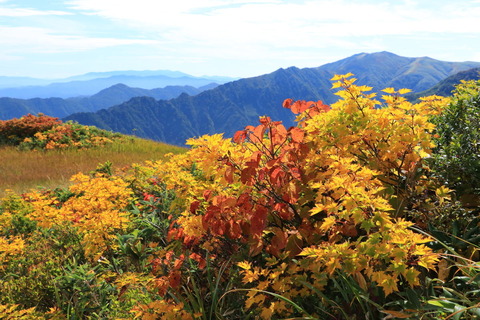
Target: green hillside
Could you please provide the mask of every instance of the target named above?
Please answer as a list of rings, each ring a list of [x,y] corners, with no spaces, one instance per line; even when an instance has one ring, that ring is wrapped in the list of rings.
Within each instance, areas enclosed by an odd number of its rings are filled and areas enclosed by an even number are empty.
[[[426,90],[420,92],[407,95],[407,98],[412,101],[414,101],[421,97],[433,95],[447,96],[451,96],[453,91],[457,85],[461,83],[462,80],[466,81],[471,80],[476,80],[480,79],[480,68],[474,68],[459,72],[441,81],[434,86]]]

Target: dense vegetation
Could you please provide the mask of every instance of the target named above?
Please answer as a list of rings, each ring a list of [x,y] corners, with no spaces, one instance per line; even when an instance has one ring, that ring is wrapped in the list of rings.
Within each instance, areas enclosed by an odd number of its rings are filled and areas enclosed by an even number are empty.
[[[161,161],[151,161],[114,175],[105,164],[89,175],[79,174],[72,177],[73,185],[67,188],[8,195],[0,205],[0,313],[6,319],[304,319],[476,319],[480,317],[479,210],[455,200],[479,186],[463,188],[448,175],[451,158],[442,154],[454,154],[457,144],[467,146],[475,134],[452,140],[444,135],[454,114],[464,114],[466,119],[474,112],[460,106],[479,109],[480,82],[463,83],[452,100],[433,96],[413,105],[401,96],[409,90],[386,88],[379,102],[366,86],[357,86],[349,74],[333,78],[339,100],[330,106],[321,102],[285,100],[283,106],[297,115],[297,126],[287,128],[280,122],[262,116],[259,124],[247,126],[228,140],[219,134],[189,140],[190,150]],[[469,130],[461,126],[452,136]]]

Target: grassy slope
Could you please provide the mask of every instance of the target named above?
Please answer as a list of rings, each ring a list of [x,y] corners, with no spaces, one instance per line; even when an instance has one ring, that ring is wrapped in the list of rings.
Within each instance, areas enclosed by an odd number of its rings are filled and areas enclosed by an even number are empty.
[[[100,164],[110,161],[116,169],[131,165],[133,163],[139,163],[149,160],[159,160],[167,153],[179,153],[187,149],[132,137],[119,142],[99,148],[80,150],[25,151],[20,151],[14,147],[0,146],[0,197],[4,197],[6,189],[10,189],[17,193],[25,192],[37,187],[50,188],[67,186],[71,176],[79,172],[87,173],[93,170]]]

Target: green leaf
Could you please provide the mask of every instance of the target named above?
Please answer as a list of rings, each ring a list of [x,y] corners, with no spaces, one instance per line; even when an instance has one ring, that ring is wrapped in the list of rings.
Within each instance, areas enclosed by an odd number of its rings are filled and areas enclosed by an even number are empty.
[[[455,303],[449,302],[442,300],[429,300],[426,302],[430,305],[436,306],[445,309],[449,309],[447,310],[453,311],[455,307]]]

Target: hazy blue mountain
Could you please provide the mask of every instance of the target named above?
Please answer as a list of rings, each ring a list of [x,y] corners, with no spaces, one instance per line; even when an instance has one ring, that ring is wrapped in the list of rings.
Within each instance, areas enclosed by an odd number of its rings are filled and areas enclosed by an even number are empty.
[[[0,76],[0,89],[5,88],[19,87],[30,86],[37,86],[46,85],[52,82],[51,80],[33,78],[29,77],[18,77],[4,76]]]
[[[174,78],[185,77],[192,77],[192,76],[182,72],[177,71],[163,70],[146,70],[142,71],[130,70],[119,70],[121,71],[97,72],[90,72],[85,74],[73,76],[65,79],[61,82],[76,81],[91,80],[99,78],[106,78],[114,76],[136,76],[140,77],[153,76],[165,76]]]
[[[408,88],[418,91],[431,87],[443,79],[459,71],[476,67],[480,67],[480,63],[474,62],[457,63],[440,61],[429,58],[405,58],[386,52],[370,54],[358,54],[348,58],[316,68],[299,69],[294,67],[278,70],[270,74],[230,82],[194,96],[182,95],[169,101],[144,98],[136,98],[114,107],[94,113],[85,113],[70,115],[67,119],[75,120],[81,123],[120,132],[181,145],[187,138],[214,133],[223,133],[227,136],[232,136],[234,132],[249,124],[257,124],[259,116],[268,115],[273,119],[283,121],[287,127],[294,124],[294,116],[287,110],[282,108],[282,102],[287,98],[310,100],[321,100],[329,104],[337,100],[331,89],[331,78],[335,74],[355,73],[359,84],[369,85],[380,90],[387,87]]]
[[[113,76],[106,78],[98,78],[90,80],[53,83],[46,86],[33,86],[5,89],[0,89],[0,96],[27,99],[36,97],[41,98],[57,97],[61,98],[65,98],[83,96],[90,96],[104,89],[119,83],[122,83],[128,86],[148,89],[159,88],[169,86],[189,86],[198,87],[207,85],[211,83],[209,79],[192,78],[188,77],[174,78],[163,76],[150,76],[146,77],[132,76]]]
[[[50,98],[44,99],[36,98],[28,100],[5,97],[0,98],[0,120],[6,120],[14,118],[18,118],[29,113],[33,114],[42,113],[58,117],[62,117],[81,110],[89,111],[93,111],[93,109],[83,108],[79,103],[72,103],[60,98]]]
[[[73,113],[82,112],[91,112],[116,105],[138,96],[144,96],[151,97],[155,99],[171,99],[177,97],[183,93],[194,95],[217,86],[216,84],[210,84],[201,88],[197,88],[190,86],[168,86],[164,88],[148,89],[135,88],[129,87],[123,84],[117,84],[88,97],[81,97],[64,99],[60,98],[46,98],[20,99],[4,97],[0,99],[0,120],[5,120],[20,117],[29,113],[33,114],[42,113],[52,116],[63,118]]]
[[[208,82],[224,83],[236,80],[239,78],[226,77],[224,76],[209,76],[205,75],[200,77],[196,77],[179,71],[163,70],[146,70],[142,71],[130,70],[125,70],[123,71],[97,72],[92,72],[63,79],[61,82],[91,80],[99,78],[108,78],[114,76],[126,76],[145,77],[160,76],[164,76],[172,78],[183,78],[181,77],[194,78],[206,79],[210,81]]]

